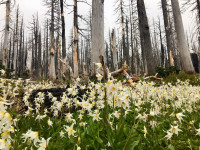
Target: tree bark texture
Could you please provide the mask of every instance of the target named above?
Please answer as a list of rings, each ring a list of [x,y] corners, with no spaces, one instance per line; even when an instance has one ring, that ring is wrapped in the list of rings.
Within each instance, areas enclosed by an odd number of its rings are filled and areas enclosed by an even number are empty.
[[[113,29],[111,34],[113,35],[111,35],[112,41],[112,52],[113,56],[112,54],[113,58],[112,60],[114,61],[112,62],[114,65],[114,70],[117,70],[118,68],[117,55],[116,42],[116,37],[115,30]]]
[[[139,21],[140,38],[141,42],[141,46],[143,58],[143,65],[146,66],[145,69],[146,73],[147,73],[151,75],[155,73],[154,59],[152,49],[150,34],[149,28],[148,21],[146,13],[145,5],[144,4],[144,0],[137,0],[138,15]]]
[[[95,70],[95,63],[100,63],[100,57],[103,56],[104,52],[104,1],[102,0],[93,0],[92,3],[92,38],[91,55],[91,75],[94,75],[96,73]]]
[[[184,71],[187,73],[191,74],[195,72],[194,69],[191,59],[189,49],[188,47],[186,38],[183,25],[182,18],[181,14],[178,0],[171,0],[173,13],[175,25],[176,33],[177,33],[177,37],[178,43],[177,41],[179,52],[180,50],[181,62],[182,66]]]
[[[79,71],[78,64],[78,20],[77,5],[77,0],[74,0],[74,78],[77,78],[78,76]]]
[[[167,48],[169,62],[168,62],[170,66],[174,66],[174,62],[172,52],[171,52],[172,50],[171,31],[170,29],[172,28],[170,28],[169,19],[168,20],[169,16],[167,8],[167,1],[165,0],[161,0],[162,4],[162,8],[164,21],[165,30],[166,34]]]
[[[3,56],[3,65],[7,67],[7,57],[8,45],[9,35],[10,21],[10,2],[11,4],[10,0],[7,0],[6,3],[6,16],[5,20],[6,18],[5,25],[5,30],[4,41],[3,50],[3,54],[0,56]]]
[[[50,50],[50,62],[49,77],[51,79],[56,79],[55,63],[55,46],[54,31],[54,8],[55,10],[54,5],[54,0],[52,0],[51,5],[51,20],[50,35],[50,43],[51,43],[50,47],[51,45]]]

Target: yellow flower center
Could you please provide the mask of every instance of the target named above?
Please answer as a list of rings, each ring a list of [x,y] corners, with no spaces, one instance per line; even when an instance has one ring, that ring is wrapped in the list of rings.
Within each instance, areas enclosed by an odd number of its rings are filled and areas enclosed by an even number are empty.
[[[42,149],[46,149],[46,144],[42,143],[44,144],[41,145]]]
[[[98,119],[98,115],[96,113],[94,117],[96,118],[94,119]]]
[[[177,128],[173,127],[173,131],[176,132],[177,130]]]
[[[34,132],[35,136],[38,137],[39,133],[38,132]]]
[[[8,113],[6,114],[7,118],[11,119],[12,118],[10,114]]]
[[[115,106],[117,103],[117,101],[114,101]]]
[[[110,85],[111,83],[111,81],[109,81],[108,80],[107,85]]]
[[[71,128],[69,128],[68,131],[69,134],[72,134],[73,133],[73,129]]]
[[[5,139],[0,139],[0,143],[1,142],[5,144]]]
[[[113,85],[112,90],[114,91],[116,89]]]
[[[88,106],[86,102],[83,106],[86,107]]]
[[[8,147],[10,148],[11,147],[11,143],[8,143]]]

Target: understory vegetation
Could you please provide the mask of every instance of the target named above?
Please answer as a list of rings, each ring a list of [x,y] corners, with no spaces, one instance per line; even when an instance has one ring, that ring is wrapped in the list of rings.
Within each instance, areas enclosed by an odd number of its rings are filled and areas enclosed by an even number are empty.
[[[104,83],[101,82],[102,76],[98,75],[98,82],[96,83],[89,81],[86,85],[81,84],[81,79],[77,78],[76,82],[70,85],[66,88],[66,84],[58,85],[50,81],[42,82],[34,82],[27,79],[10,80],[2,77],[0,81],[1,86],[0,90],[1,94],[0,101],[0,149],[58,149],[62,150],[67,149],[94,149],[99,150],[110,149],[117,150],[146,149],[199,149],[200,145],[199,141],[200,135],[200,120],[199,116],[200,108],[200,91],[198,86],[191,85],[189,80],[182,82],[180,78],[186,78],[184,74],[178,74],[176,82],[171,82],[164,83],[164,81],[170,78],[170,75],[162,81],[163,83],[158,86],[156,82],[150,81],[140,81],[137,83],[132,83],[128,86],[125,81],[118,81],[114,79],[109,79]],[[57,87],[67,89],[60,96],[50,92],[39,92],[33,97],[32,92],[39,90],[45,90],[54,88]],[[1,69],[1,75],[3,76],[7,73]]]

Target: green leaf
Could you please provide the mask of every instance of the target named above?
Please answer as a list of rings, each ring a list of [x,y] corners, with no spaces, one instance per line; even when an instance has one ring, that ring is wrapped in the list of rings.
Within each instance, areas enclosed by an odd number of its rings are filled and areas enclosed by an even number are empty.
[[[99,137],[97,137],[95,138],[98,143],[102,144],[103,142],[103,140]]]
[[[123,129],[123,132],[127,137],[130,133],[130,129],[126,124]]]
[[[168,149],[173,150],[175,150],[174,146],[170,144],[168,147]]]
[[[127,146],[127,150],[132,150],[139,144],[140,140],[136,140],[138,141],[135,141],[131,143]]]
[[[118,137],[119,141],[123,135],[123,130],[124,126],[125,122],[124,124],[124,119],[121,119],[118,125],[117,134],[116,132],[116,137]]]

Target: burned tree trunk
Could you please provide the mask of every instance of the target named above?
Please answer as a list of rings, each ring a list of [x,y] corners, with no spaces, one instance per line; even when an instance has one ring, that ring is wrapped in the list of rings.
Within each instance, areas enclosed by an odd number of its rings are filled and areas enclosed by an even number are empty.
[[[198,14],[199,22],[200,24],[200,1],[198,0],[196,0],[197,4],[197,8]]]
[[[51,20],[50,35],[50,47],[51,45],[50,50],[50,61],[49,74],[49,78],[52,79],[56,79],[55,63],[55,46],[54,31],[54,8],[55,10],[54,5],[54,0],[52,0],[51,5]]]
[[[7,68],[11,69],[9,68],[11,68],[11,61],[12,57],[11,59],[12,53],[12,36],[14,35],[10,35],[10,45],[8,46],[10,46],[9,50],[8,59]]]
[[[199,30],[199,35],[198,39],[199,45],[198,50],[199,62],[198,66],[199,64],[199,71],[200,69],[200,26],[198,26]],[[197,1],[197,9],[198,13],[199,25],[200,23],[200,1],[199,0],[195,0]]]
[[[122,32],[122,41],[123,55],[123,60],[126,61],[126,62],[129,66],[129,53],[126,46],[125,33],[125,23],[124,19],[125,21],[124,16],[124,11],[123,4],[123,0],[120,0],[120,4],[121,16]]]
[[[42,41],[41,36],[41,32],[39,32],[38,39],[38,62],[37,75],[38,78],[42,76],[41,75],[42,69],[41,71],[42,67],[41,62],[42,58],[41,60],[42,54],[42,43],[41,39]]]
[[[34,18],[33,22],[34,20],[33,24],[34,22],[34,32],[33,30],[34,34],[34,40],[35,42],[34,45],[35,43],[34,48],[34,70],[38,73],[37,69],[38,71],[38,31],[39,33],[38,29],[39,31],[38,27],[39,29],[38,20],[38,15],[36,21]],[[35,75],[38,77],[38,74]]]
[[[108,51],[109,47],[107,41],[106,44],[106,63],[109,68],[109,51],[108,53],[109,49]]]
[[[100,63],[100,57],[102,57],[104,53],[104,0],[94,0],[96,1],[92,1],[92,41],[91,58],[91,75],[95,75],[95,64],[93,63]]]
[[[192,63],[189,50],[186,39],[183,25],[182,18],[181,14],[178,0],[171,0],[173,12],[174,17],[175,27],[177,35],[178,44],[178,48],[180,52],[181,59],[181,63],[183,67],[183,70],[187,73],[191,74],[195,72]]]
[[[159,19],[159,31],[160,37],[161,51],[161,66],[164,67],[164,63],[166,63],[165,60],[165,50],[163,45],[162,34],[160,21]]]
[[[133,41],[134,43],[133,34],[133,27],[134,21],[133,17],[134,19],[133,14],[133,1],[131,0],[129,2],[130,16],[130,22],[131,34],[130,32],[131,36],[131,44],[130,42],[131,48],[131,54],[132,54],[130,66],[131,66],[132,72],[134,71],[134,60],[133,62],[134,56],[134,52]],[[136,69],[136,66],[135,67]]]
[[[118,68],[117,55],[116,43],[116,39],[115,30],[113,29],[111,34],[112,44],[112,53],[113,59],[112,57],[113,63],[112,61],[114,68],[114,70],[117,70]]]
[[[77,78],[78,76],[79,71],[78,64],[79,64],[78,61],[78,21],[77,6],[77,0],[74,0],[74,78]]]
[[[46,54],[45,57],[46,55],[45,60],[45,76],[47,79],[48,75],[48,70],[49,58],[48,60],[49,56],[49,52],[48,54],[49,48],[49,40],[48,42],[49,32],[48,34],[49,30],[48,31],[49,25],[48,20],[47,18],[46,29],[46,44],[45,51],[46,49],[45,54]]]
[[[129,43],[129,29],[128,24],[128,20],[126,17],[126,51],[125,55],[127,55],[125,57],[128,65],[130,66],[130,64],[129,61],[130,63],[129,58],[129,46],[130,48]]]
[[[147,73],[151,75],[155,73],[154,59],[153,57],[151,41],[149,28],[148,21],[147,17],[146,12],[144,1],[145,0],[137,0],[138,15],[139,21],[140,38],[141,42],[142,55],[143,59],[143,63],[145,67],[144,67],[146,72]]]
[[[13,51],[13,55],[14,53],[13,58],[13,68],[15,71],[15,76],[17,72],[17,59],[18,45],[18,32],[19,28],[18,30],[18,25],[19,21],[18,23],[19,15],[19,7],[17,8],[16,17],[16,23],[14,37],[14,41],[13,45],[14,43]]]
[[[3,50],[3,55],[2,53],[3,61],[3,65],[7,67],[7,57],[8,45],[9,35],[10,21],[10,2],[11,4],[10,0],[7,0],[6,3],[6,14],[5,29],[4,41]]]
[[[21,74],[21,72],[22,68],[21,70],[22,66],[22,58],[23,60],[22,55],[22,48],[23,36],[22,32],[23,34],[23,19],[22,19],[20,31],[20,40],[19,47],[18,60],[17,59],[18,64],[17,73],[19,77]]]
[[[34,70],[35,66],[34,68],[35,65],[34,60],[35,62],[34,57],[34,53],[35,55],[34,50],[35,50],[34,47],[34,35],[32,34],[31,44],[32,46],[32,53],[31,57],[32,55],[31,60],[31,71],[32,73],[35,69]]]
[[[64,59],[66,56],[66,45],[65,30],[65,20],[64,13],[63,4],[63,0],[60,0],[61,15],[62,29],[62,58]]]
[[[61,15],[62,29],[62,59],[64,60],[66,57],[66,44],[65,29],[65,20],[64,13],[63,4],[63,0],[60,0]],[[62,65],[62,72],[65,72],[66,68],[65,65]]]
[[[169,16],[167,8],[167,1],[165,0],[160,1],[162,2],[162,7],[164,22],[165,29],[166,35],[167,46],[168,56],[169,62],[168,62],[170,66],[174,66],[174,62],[172,52],[172,44],[171,33],[169,21]]]

